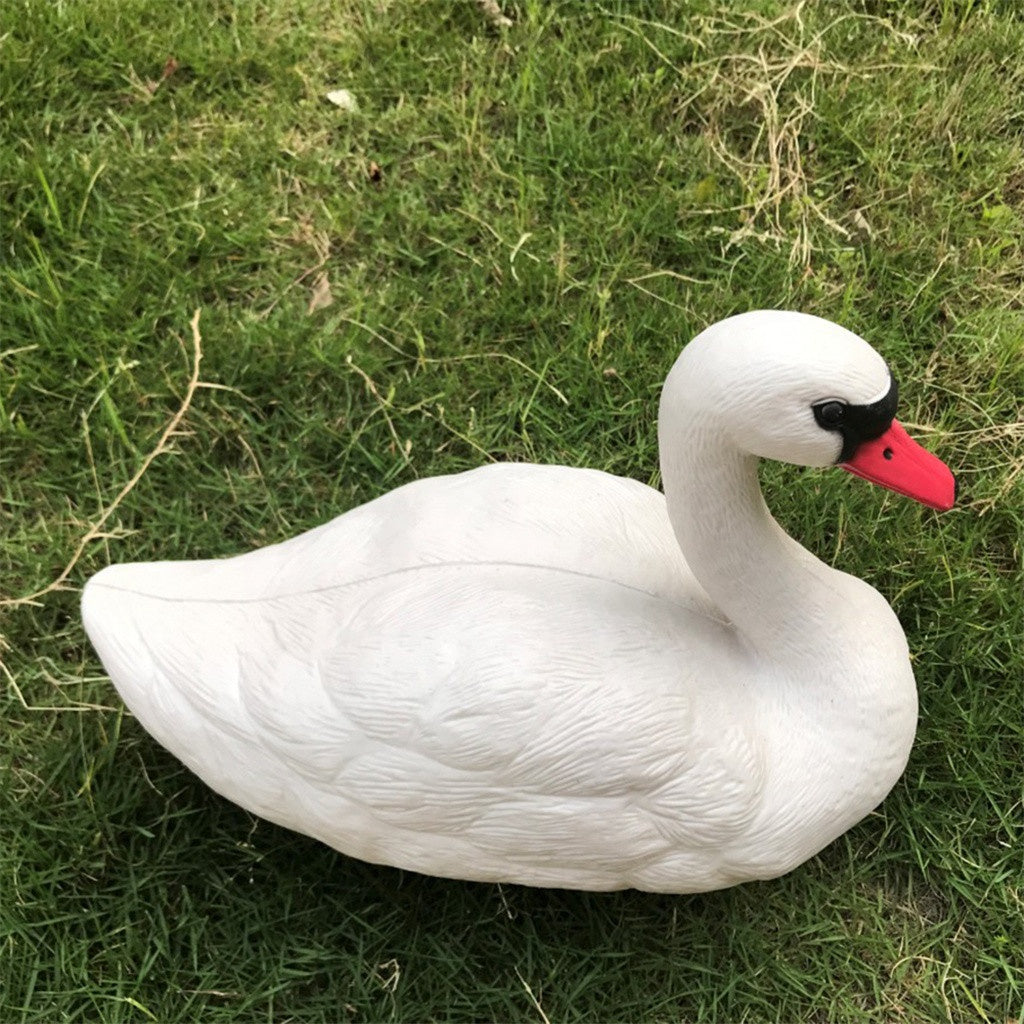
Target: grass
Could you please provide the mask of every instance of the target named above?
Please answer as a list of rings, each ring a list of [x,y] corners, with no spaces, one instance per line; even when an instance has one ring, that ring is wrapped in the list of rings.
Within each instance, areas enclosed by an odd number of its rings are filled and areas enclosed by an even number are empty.
[[[514,26],[499,30],[477,5],[317,0],[172,3],[9,0],[0,11],[3,224],[2,423],[3,732],[0,741],[0,1021],[634,1020],[639,1021],[1024,1021],[1022,798],[1024,431],[1024,113],[1024,25],[1012,4],[905,1],[889,4],[509,3]],[[489,459],[584,464],[656,483],[655,410],[659,384],[681,345],[704,325],[738,310],[794,307],[844,322],[882,350],[904,384],[901,416],[959,475],[964,500],[942,518],[838,474],[765,466],[765,492],[780,521],[812,551],[875,584],[895,605],[915,656],[921,700],[919,736],[906,775],[878,812],[785,879],[702,896],[600,895],[454,883],[364,865],[247,815],[210,793],[126,716],[81,631],[76,589],[108,561],[226,555],[285,538],[415,477],[466,469]],[[201,308],[202,378],[179,429],[85,547],[63,586],[18,604],[57,579],[82,540],[154,449],[185,396],[193,363],[189,319]],[[360,110],[345,113],[323,99],[338,86],[352,90]]]

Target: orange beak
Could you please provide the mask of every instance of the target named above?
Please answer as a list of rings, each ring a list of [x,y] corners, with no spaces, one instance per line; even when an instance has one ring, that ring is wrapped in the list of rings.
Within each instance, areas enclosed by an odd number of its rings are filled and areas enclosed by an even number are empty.
[[[860,443],[851,460],[839,464],[842,468],[858,476],[938,510],[945,511],[953,507],[956,496],[956,481],[950,469],[939,459],[910,438],[898,421],[893,420],[889,428],[878,438]]]

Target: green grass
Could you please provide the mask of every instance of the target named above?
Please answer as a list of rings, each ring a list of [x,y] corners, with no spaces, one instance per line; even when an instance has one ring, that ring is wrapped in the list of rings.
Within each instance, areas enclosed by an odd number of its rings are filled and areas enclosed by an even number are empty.
[[[155,445],[184,396],[191,369],[190,315],[202,308],[203,381],[169,450],[155,459],[72,569],[66,588],[5,608],[0,748],[0,1021],[628,1020],[633,1021],[1017,1021],[1024,1020],[1022,798],[1024,431],[1024,26],[1011,3],[806,4],[510,3],[515,25],[499,31],[474,4],[314,0],[8,1],[0,10],[2,244],[2,588],[11,599],[45,588]],[[836,473],[765,467],[765,492],[780,521],[811,550],[877,586],[895,604],[915,656],[921,699],[919,736],[906,775],[878,812],[785,879],[702,896],[598,895],[455,883],[364,865],[253,818],[210,793],[127,717],[81,631],[76,590],[108,561],[225,555],[288,537],[413,478],[469,468],[489,459],[565,462],[656,481],[655,415],[659,384],[681,345],[704,325],[738,310],[791,306],[843,322],[882,350],[904,384],[901,416],[959,475],[964,500],[943,517]],[[323,99],[337,86],[354,92],[360,112],[345,114]],[[317,274],[327,273],[334,303],[308,312]]]

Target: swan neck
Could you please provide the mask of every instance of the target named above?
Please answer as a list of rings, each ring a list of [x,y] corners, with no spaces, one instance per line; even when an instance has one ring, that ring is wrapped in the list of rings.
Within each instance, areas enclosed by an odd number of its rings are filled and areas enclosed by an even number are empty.
[[[818,628],[806,629],[808,616],[816,618],[814,597],[820,598],[821,573],[829,570],[783,531],[769,512],[762,495],[757,476],[758,458],[733,446],[723,434],[699,429],[673,430],[675,445],[663,437],[662,473],[671,524],[687,562],[699,582],[744,640],[754,647],[773,651],[802,646],[799,636],[816,636]]]

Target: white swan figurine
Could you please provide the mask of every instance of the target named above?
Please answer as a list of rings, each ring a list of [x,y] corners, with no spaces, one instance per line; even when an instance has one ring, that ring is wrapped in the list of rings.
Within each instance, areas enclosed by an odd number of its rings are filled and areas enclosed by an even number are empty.
[[[289,541],[228,559],[110,565],[87,583],[81,603],[86,630],[124,701],[147,730],[216,791],[254,813],[364,860],[451,878],[594,890],[704,891],[781,875],[810,857],[880,804],[905,767],[915,731],[917,699],[904,633],[886,601],[868,584],[825,565],[784,533],[769,514],[758,487],[758,458],[844,468],[936,508],[951,508],[956,487],[949,468],[910,439],[894,418],[897,388],[884,361],[863,339],[823,319],[791,312],[757,311],[709,327],[686,347],[664,384],[658,436],[665,495],[632,479],[563,466],[501,464],[411,483]]]

